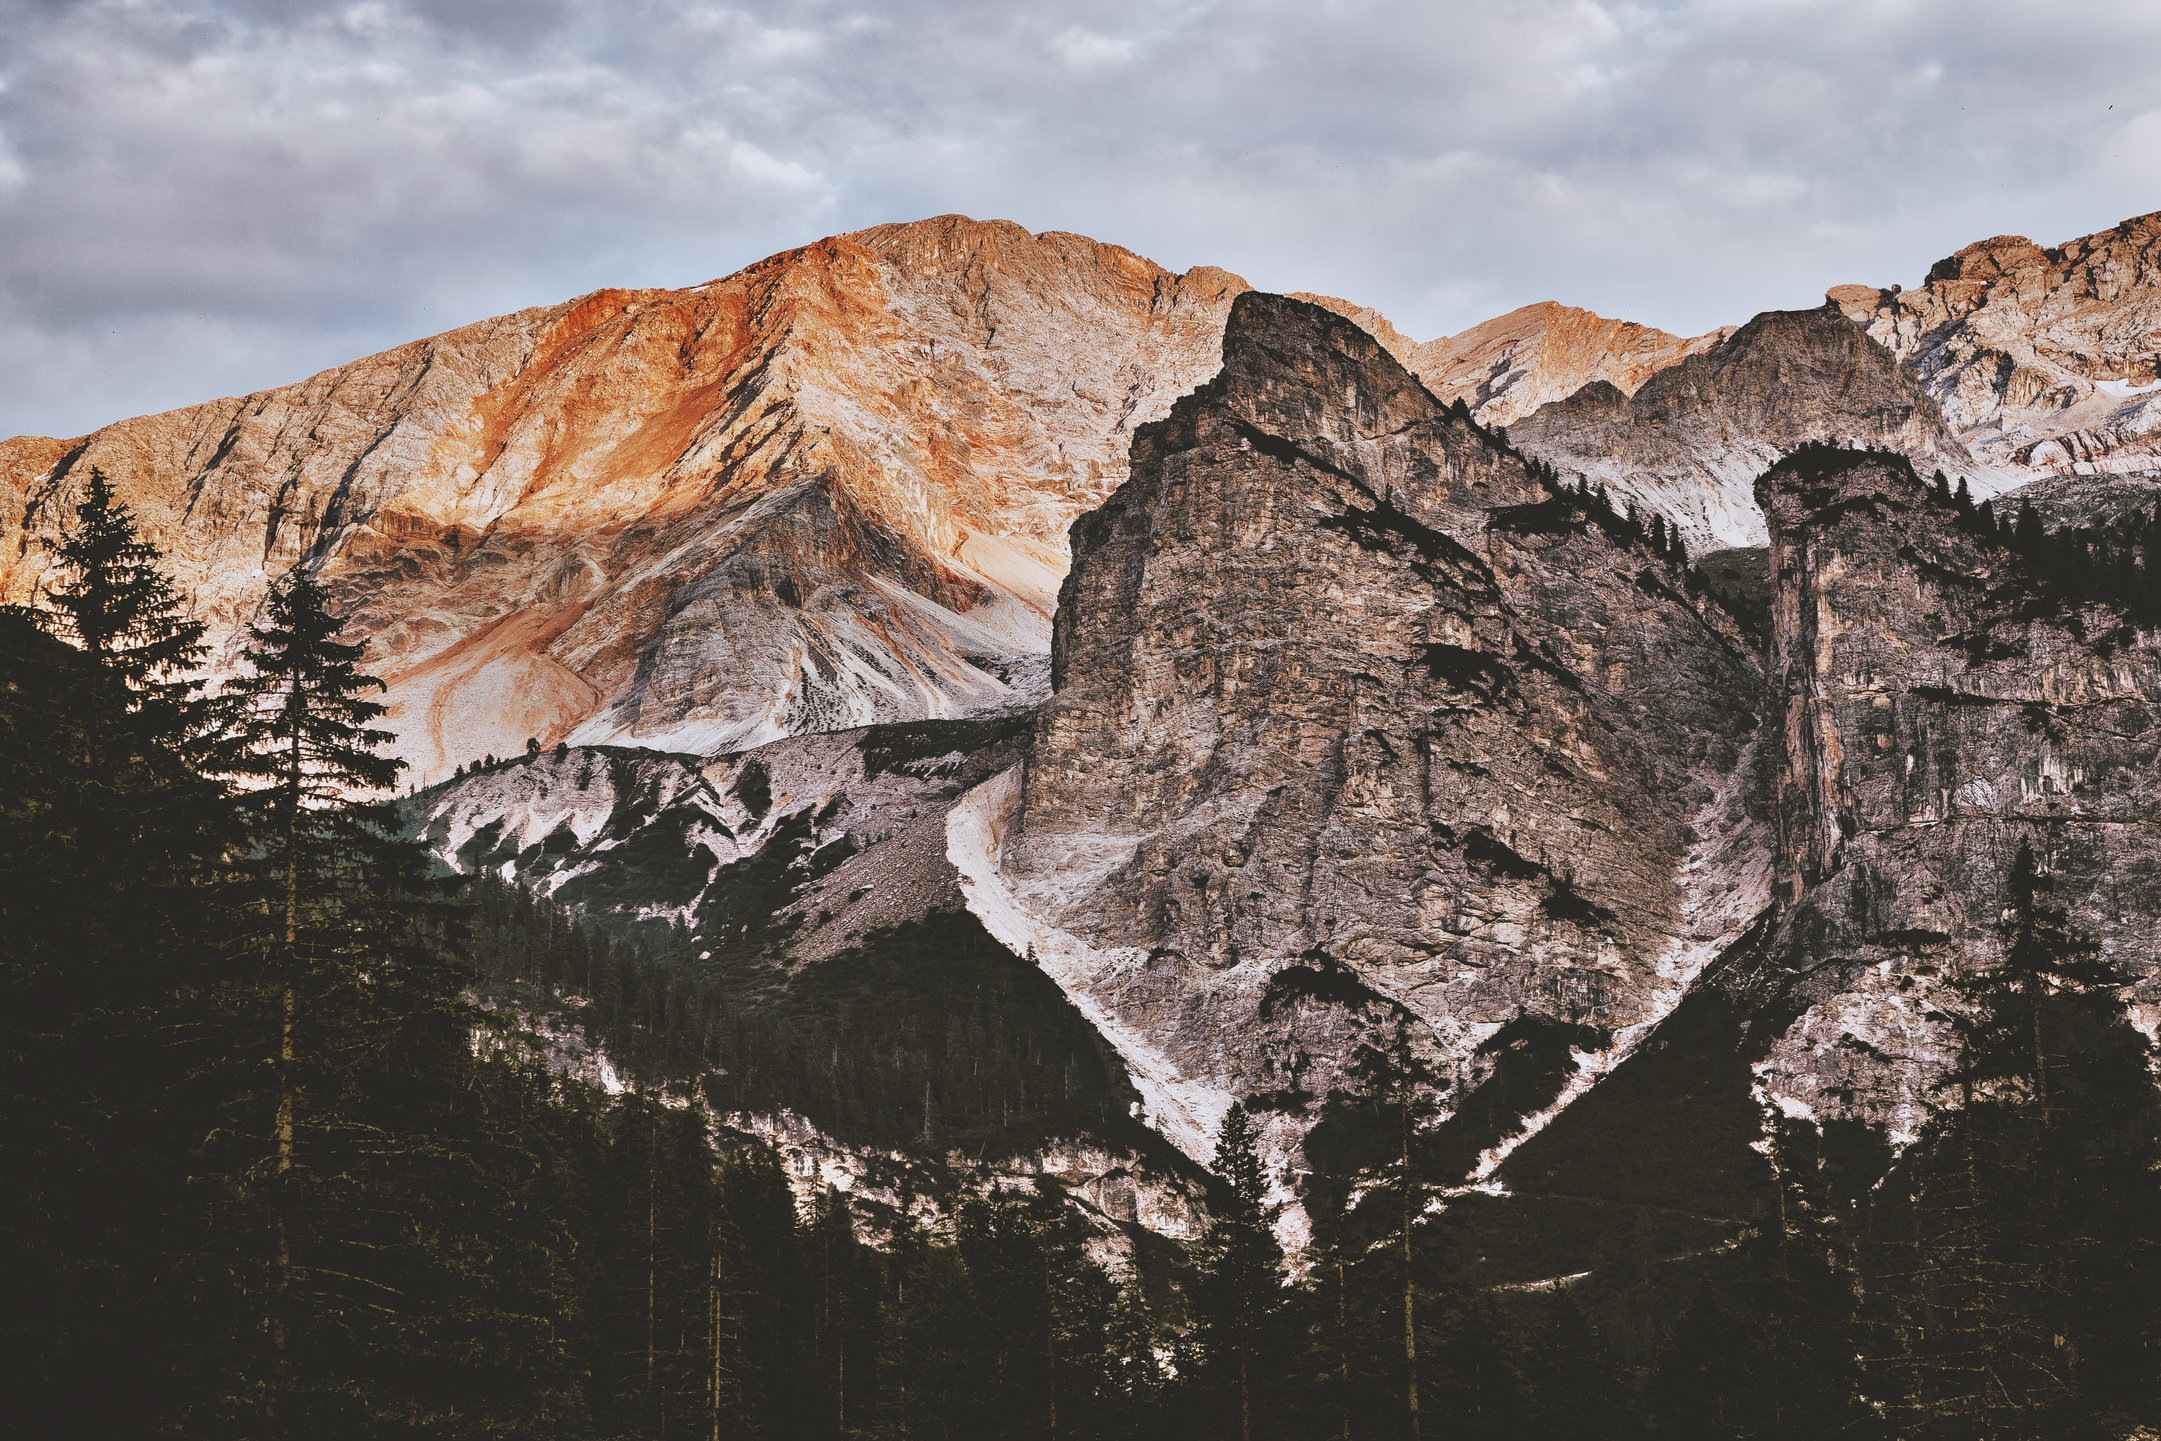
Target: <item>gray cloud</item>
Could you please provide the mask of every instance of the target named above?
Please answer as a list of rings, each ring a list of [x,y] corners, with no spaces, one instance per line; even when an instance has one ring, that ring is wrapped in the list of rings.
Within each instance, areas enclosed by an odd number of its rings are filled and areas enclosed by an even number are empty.
[[[2161,205],[2161,11],[2145,0],[2092,0],[2070,12],[2013,0],[1047,0],[1026,6],[980,0],[370,0],[0,0],[0,432],[70,433],[128,414],[278,383],[418,334],[605,284],[689,284],[834,230],[954,210],[1114,239],[1170,265],[1222,264],[1269,288],[1330,290],[1376,306],[1422,338],[1551,297],[1686,332],[1813,299],[1841,280],[1912,281],[1939,254],[2003,230],[2056,241]]]

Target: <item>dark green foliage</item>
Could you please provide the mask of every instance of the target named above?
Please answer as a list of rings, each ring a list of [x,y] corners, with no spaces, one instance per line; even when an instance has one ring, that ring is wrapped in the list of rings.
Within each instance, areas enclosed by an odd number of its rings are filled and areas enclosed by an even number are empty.
[[[42,588],[47,610],[33,613],[126,687],[130,709],[165,708],[161,723],[174,728],[200,718],[191,673],[202,659],[203,625],[186,614],[178,593],[162,570],[156,549],[141,537],[130,509],[114,497],[104,472],[92,468],[70,522],[48,545],[53,557],[55,578]]]
[[[185,1360],[169,1342],[188,1325],[175,1267],[197,1240],[186,1181],[212,1111],[195,1074],[217,1051],[217,1038],[197,1023],[194,996],[215,981],[235,926],[224,860],[236,837],[222,789],[195,773],[181,753],[185,738],[165,728],[120,676],[17,616],[0,616],[0,1172],[0,1234],[6,1237],[9,1302],[0,1315],[4,1401],[21,1435],[143,1435],[158,1412],[152,1396],[186,1383]],[[107,1385],[114,1356],[140,1357],[141,1385]]]
[[[1283,1323],[1282,1256],[1272,1231],[1266,1177],[1254,1147],[1254,1133],[1244,1104],[1231,1106],[1219,1135],[1214,1165],[1220,1182],[1212,1224],[1202,1245],[1192,1287],[1192,1310],[1195,1322],[1196,1379],[1202,1391],[1195,1419],[1201,1434],[1242,1441],[1278,1433],[1283,1370],[1291,1351]]]
[[[607,939],[574,922],[560,908],[482,878],[472,885],[479,908],[475,942],[489,985],[507,999],[577,1027],[627,1072],[650,1083],[691,1082],[721,1111],[794,1110],[843,1140],[879,1147],[922,1147],[992,1158],[1027,1151],[1051,1139],[1093,1137],[1164,1154],[1161,1141],[1131,1118],[1134,1094],[1115,1056],[1048,977],[992,940],[970,914],[942,913],[870,936],[859,947],[792,969],[740,951],[677,941],[658,949]]]
[[[1695,569],[1714,599],[1751,634],[1761,639],[1768,639],[1772,593],[1768,547],[1714,550],[1695,561]]]

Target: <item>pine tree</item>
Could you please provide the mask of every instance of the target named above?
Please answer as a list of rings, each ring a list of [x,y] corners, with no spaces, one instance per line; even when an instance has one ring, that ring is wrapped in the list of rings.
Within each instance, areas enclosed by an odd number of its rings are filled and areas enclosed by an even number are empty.
[[[223,871],[234,840],[224,791],[192,769],[178,736],[96,657],[58,641],[21,613],[0,617],[0,1096],[0,1150],[8,1180],[0,1189],[0,1259],[11,1301],[0,1312],[0,1432],[23,1435],[144,1435],[168,1431],[199,1380],[183,1259],[201,1249],[200,1221],[186,1193],[197,1141],[213,1124],[196,1077],[214,1055],[190,999],[215,976],[237,918]],[[127,1385],[114,1384],[113,1365],[126,1357]]]
[[[201,658],[201,627],[185,614],[157,553],[96,471],[50,549],[54,570],[40,593],[47,609],[10,608],[0,640],[0,875],[0,1057],[11,1125],[0,1149],[21,1182],[3,1228],[23,1246],[18,1312],[36,1331],[0,1344],[36,1370],[37,1382],[9,1393],[89,1431],[146,1429],[179,1413],[196,1370],[186,1359],[193,1333],[165,1301],[184,1294],[173,1267],[195,1247],[195,1219],[184,1193],[192,1140],[209,1126],[193,1076],[205,1062],[205,1036],[190,1002],[213,979],[235,921],[226,861],[239,842],[225,788],[199,773],[203,714],[191,671]],[[101,1376],[112,1355],[137,1357],[137,1385],[114,1389]]]
[[[260,1038],[237,1053],[258,1056],[265,1084],[241,1088],[242,1111],[260,1126],[264,1155],[241,1173],[239,1204],[258,1207],[266,1233],[261,1302],[265,1346],[258,1409],[267,1432],[316,1424],[360,1404],[378,1411],[428,1405],[426,1397],[374,1393],[352,1373],[414,1341],[422,1314],[460,1305],[460,1230],[430,1233],[387,1219],[406,1206],[436,1210],[430,1175],[479,1187],[467,1118],[446,1113],[437,1101],[470,1059],[469,1037],[479,1018],[461,996],[465,972],[454,958],[451,914],[418,846],[399,835],[395,804],[374,798],[393,783],[402,763],[381,752],[391,736],[373,727],[384,707],[367,696],[381,684],[361,671],[362,646],[337,639],[342,624],[317,579],[297,566],[273,586],[244,658],[251,669],[222,695],[233,726],[223,764],[245,783],[261,917],[253,949],[259,970],[234,996],[232,1024]]]
[[[128,687],[131,708],[164,710],[162,721],[172,728],[193,717],[194,673],[203,659],[203,625],[188,615],[177,592],[163,570],[157,549],[142,537],[132,511],[115,497],[102,470],[92,469],[70,523],[49,546],[57,576],[41,588],[51,628]]]
[[[1265,1173],[1256,1149],[1250,1114],[1242,1101],[1228,1109],[1219,1136],[1213,1169],[1222,1183],[1220,1198],[1201,1251],[1192,1293],[1202,1367],[1219,1414],[1216,1434],[1237,1441],[1249,1441],[1268,1430],[1269,1393],[1287,1358],[1280,1326],[1283,1304],[1280,1249],[1272,1231]]]

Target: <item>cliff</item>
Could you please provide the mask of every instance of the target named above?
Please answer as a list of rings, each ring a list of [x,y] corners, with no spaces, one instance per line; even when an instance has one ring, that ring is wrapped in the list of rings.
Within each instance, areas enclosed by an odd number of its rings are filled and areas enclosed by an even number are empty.
[[[1408,1053],[1444,1087],[1467,1079],[1480,1046],[1513,1020],[1585,1026],[1609,1039],[1653,1022],[1763,903],[1747,784],[1757,665],[1739,631],[1668,561],[1555,491],[1498,438],[1431,394],[1373,337],[1324,310],[1286,298],[1248,293],[1233,305],[1219,376],[1136,437],[1132,478],[1079,525],[1054,637],[1052,700],[1036,721],[1025,766],[976,792],[954,813],[952,850],[979,915],[1013,949],[1031,952],[1119,1046],[1170,1135],[1200,1155],[1229,1096],[1266,1091],[1280,1100],[1279,1134],[1293,1136],[1344,1086],[1361,1043]]]
[[[2021,236],[2000,236],[1975,243],[1938,262],[1916,288],[1845,285],[1831,289],[1828,299],[1894,352],[1929,391],[1962,441],[1985,463],[2019,479],[2050,475],[2127,473],[2161,469],[2161,371],[2154,338],[2161,330],[2161,212],[2133,218],[2104,231],[2046,249]]]
[[[1526,452],[1679,522],[1695,548],[1761,545],[1766,531],[1753,489],[1756,478],[1787,452],[1807,442],[1824,441],[1899,451],[1927,468],[1978,479],[1982,472],[1943,420],[1925,386],[1899,366],[1895,356],[1831,306],[1811,311],[1766,312],[1714,343],[1649,376],[1632,395],[1598,382],[1537,410],[1509,428],[1510,439]]]
[[[2161,875],[2161,639],[2120,605],[2067,593],[2014,551],[1959,520],[1898,457],[1822,450],[1793,456],[1768,472],[1759,487],[1771,522],[1775,599],[1768,707],[1781,732],[1775,889],[1784,914],[1772,951],[1792,1013],[1762,1071],[1769,1095],[1798,1114],[1860,1117],[1910,1137],[1935,1100],[1928,1091],[1953,1049],[1944,978],[1998,964],[2010,873],[2021,846],[2031,847],[2074,925],[2097,942],[2102,956],[2144,978],[2131,999],[2149,1007],[2161,994],[2150,942]]]

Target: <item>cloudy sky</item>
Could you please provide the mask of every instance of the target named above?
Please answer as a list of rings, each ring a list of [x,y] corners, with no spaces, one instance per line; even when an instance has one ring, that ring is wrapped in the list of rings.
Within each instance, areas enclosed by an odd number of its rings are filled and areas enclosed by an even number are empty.
[[[74,434],[117,417],[271,385],[451,325],[604,285],[694,284],[796,243],[871,223],[956,211],[1116,240],[1173,267],[1218,263],[1267,288],[1331,291],[1376,306],[1420,339],[1547,297],[1691,333],[1768,308],[1811,304],[1834,282],[1916,282],[1932,260],[1977,237],[2016,231],[2051,244],[2161,205],[2161,4],[2144,0],[1430,0],[414,0],[0,0],[0,433]]]

